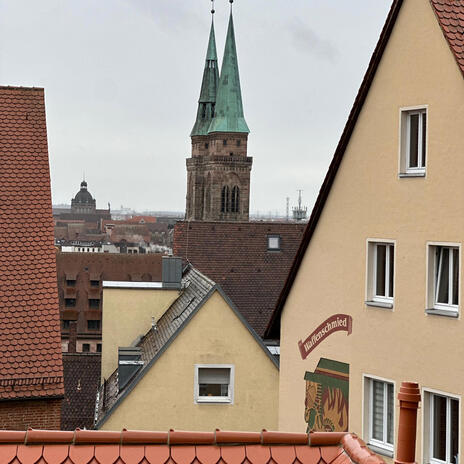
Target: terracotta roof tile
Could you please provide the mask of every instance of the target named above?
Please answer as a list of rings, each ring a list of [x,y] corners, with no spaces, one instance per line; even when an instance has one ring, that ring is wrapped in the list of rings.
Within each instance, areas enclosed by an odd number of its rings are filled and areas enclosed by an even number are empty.
[[[69,454],[68,447],[61,445],[49,445],[44,447],[43,454],[43,458],[47,464],[61,464],[65,461]]]
[[[269,447],[258,445],[246,445],[245,447],[247,459],[249,462],[253,462],[255,464],[265,464],[270,461],[271,455]]]
[[[134,445],[130,446],[122,446],[120,450],[120,457],[125,464],[138,464],[144,459],[145,455],[145,447],[142,445]]]
[[[444,34],[455,57],[463,75],[464,73],[464,0],[430,0]]]
[[[191,464],[194,460],[196,456],[196,451],[195,446],[180,446],[178,447],[171,447],[171,459],[178,464]]]
[[[120,448],[118,444],[103,444],[95,447],[95,459],[100,463],[109,463],[113,464],[117,461],[120,455]]]
[[[170,450],[169,446],[165,445],[146,445],[145,448],[145,457],[150,464],[163,464],[169,459],[170,455]],[[207,449],[211,449],[208,446]],[[202,464],[207,464],[206,462]]]
[[[196,446],[196,455],[201,464],[216,464],[220,460],[221,456],[221,452],[218,447],[208,446]]]
[[[304,232],[305,224],[269,222],[243,222],[231,223],[209,222],[181,222],[176,223],[174,231],[173,251],[175,255],[187,259],[195,267],[220,285],[226,294],[231,299],[254,330],[262,337],[288,273]],[[281,235],[281,251],[267,251],[267,235]]]
[[[278,445],[274,446],[271,446],[271,455],[274,462],[281,464],[291,464],[295,461],[296,455],[294,446],[285,446]]]
[[[321,447],[321,456],[324,461],[328,464],[330,464],[343,452],[343,448],[325,447]]]
[[[222,443],[217,441],[217,432],[207,435],[196,432],[150,432],[128,431],[119,432],[85,431],[76,430],[75,432],[37,431],[30,430],[28,434],[35,439],[43,438],[41,443],[23,444],[26,440],[25,434],[6,431],[0,432],[0,464],[76,464],[167,464],[215,464],[219,463],[236,464],[320,464],[321,462],[341,464],[384,464],[383,460],[365,447],[365,444],[354,435],[346,434],[325,434],[311,433],[309,438],[307,434],[284,434],[275,432],[272,436],[273,444],[263,444],[263,433],[221,432]],[[212,444],[205,444],[205,437],[213,438]],[[173,444],[170,439],[171,435],[176,438],[177,443]],[[306,436],[305,445],[301,445],[302,435]],[[308,443],[328,443],[325,445],[312,445]],[[240,442],[241,437],[247,438],[247,442]],[[254,444],[250,444],[251,438],[255,439]],[[161,438],[165,443],[159,444]],[[278,442],[280,436],[282,441]]]
[[[70,461],[74,464],[87,464],[93,459],[95,450],[95,445],[76,445],[69,447],[69,457]]]
[[[5,444],[7,445],[1,444],[3,445],[0,445],[1,452],[0,453],[0,464],[9,464],[17,455],[17,451],[18,445],[14,444]]]
[[[63,385],[56,277],[55,251],[53,241],[53,228],[44,97],[43,89],[30,89],[0,86],[0,242],[5,245],[0,248],[0,278],[2,282],[2,291],[0,295],[0,343],[3,352],[0,361],[0,399],[37,398],[35,397],[63,396]]]
[[[240,464],[244,461],[245,457],[245,446],[231,446],[227,447],[225,446],[221,448],[221,457],[223,461],[227,464]]]

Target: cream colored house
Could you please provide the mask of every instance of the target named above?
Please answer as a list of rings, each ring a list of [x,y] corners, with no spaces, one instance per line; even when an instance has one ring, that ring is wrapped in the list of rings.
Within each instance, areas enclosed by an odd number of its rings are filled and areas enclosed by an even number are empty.
[[[395,0],[319,195],[297,256],[267,335],[277,337],[281,333],[281,368],[279,404],[279,429],[304,432],[307,428],[357,431],[377,452],[393,457],[398,413],[396,397],[401,380],[420,382],[423,400],[419,413],[417,459],[424,463],[458,463],[463,440],[464,349],[462,256],[464,241],[464,5],[461,0]]]
[[[141,430],[167,430],[171,428],[187,430],[212,430],[218,427],[225,430],[276,430],[278,415],[278,362],[254,331],[249,326],[219,286],[195,269],[190,266],[184,271],[178,286],[152,283],[104,282],[102,374],[103,383],[97,396],[96,417],[96,429],[119,430],[123,428]]]

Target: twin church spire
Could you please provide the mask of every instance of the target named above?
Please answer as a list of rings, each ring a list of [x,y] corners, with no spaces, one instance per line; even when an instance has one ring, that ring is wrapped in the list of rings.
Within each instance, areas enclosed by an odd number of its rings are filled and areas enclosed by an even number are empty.
[[[246,133],[250,132],[244,117],[235,37],[232,10],[230,14],[222,65],[220,77],[219,77],[214,25],[212,20],[205,64],[196,121],[190,136],[205,135],[215,132],[229,132]]]
[[[252,165],[252,158],[247,155],[247,146],[249,130],[244,117],[239,74],[233,19],[231,10],[221,71],[219,72],[215,38],[214,22],[211,26],[196,120],[191,133],[192,155],[186,160],[187,174],[186,219],[190,221],[249,221],[250,176]]]

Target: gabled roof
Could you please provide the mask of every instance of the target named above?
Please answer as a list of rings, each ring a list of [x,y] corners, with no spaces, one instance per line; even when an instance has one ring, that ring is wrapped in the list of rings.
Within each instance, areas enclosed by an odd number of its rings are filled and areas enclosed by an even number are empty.
[[[219,132],[247,133],[250,132],[244,117],[240,83],[238,62],[232,13],[231,11],[230,15],[224,53],[216,99],[215,115],[211,122],[208,133]]]
[[[78,430],[72,432],[31,430],[26,432],[0,431],[0,450],[1,462],[21,464],[29,464],[37,462],[49,464],[85,464],[96,461],[100,464],[136,464],[140,462],[148,464],[190,464],[194,462],[198,464],[297,464],[385,464],[382,458],[370,451],[362,440],[353,434],[318,432],[307,434],[275,432],[228,432],[217,430],[213,432],[186,432],[182,431],[156,432],[125,430],[121,432],[92,431]]]
[[[254,330],[262,337],[269,321],[302,238],[305,225],[301,223],[257,222],[185,222],[181,221],[175,224],[173,248],[174,254],[189,261],[195,267],[216,281],[230,298]],[[270,235],[280,235],[280,251],[268,251],[266,237]]]
[[[63,395],[63,377],[55,260],[45,108],[43,89],[30,88],[0,87],[0,328],[0,400],[11,399],[58,397]]]
[[[301,243],[266,331],[266,336],[272,338],[280,337],[280,317],[293,284],[322,212],[341,163],[346,149],[369,91],[379,65],[404,0],[394,0],[360,88],[332,160],[320,190]],[[429,0],[448,43],[456,59],[460,70],[464,75],[464,0]]]
[[[278,367],[278,363],[263,343],[259,337],[246,322],[230,300],[218,285],[195,269],[189,266],[185,272],[182,281],[182,290],[179,296],[159,319],[155,327],[149,330],[137,345],[141,350],[141,358],[143,366],[124,388],[119,392],[118,379],[118,370],[116,369],[100,388],[98,393],[96,417],[96,429],[104,424],[112,413],[168,348],[194,316],[205,304],[215,291],[218,291],[255,339],[272,362]]]
[[[451,49],[464,76],[464,0],[430,0],[444,35],[448,42]]]

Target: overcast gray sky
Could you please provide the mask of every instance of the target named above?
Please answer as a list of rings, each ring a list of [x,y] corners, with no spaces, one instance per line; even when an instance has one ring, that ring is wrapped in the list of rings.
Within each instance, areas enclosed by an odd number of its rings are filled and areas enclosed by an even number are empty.
[[[77,191],[84,172],[98,207],[105,207],[108,201],[115,210],[122,205],[139,210],[185,210],[186,158],[190,152],[190,132],[195,118],[210,24],[210,0],[0,0],[0,84],[45,87],[53,203],[68,203]],[[287,195],[295,205],[298,189],[303,189],[304,203],[312,206],[338,141],[389,9],[392,0],[234,0],[234,17],[245,117],[250,128],[249,153],[254,159],[251,181],[251,212],[285,211]],[[229,8],[228,0],[216,0],[215,28],[220,62],[222,58]]]

